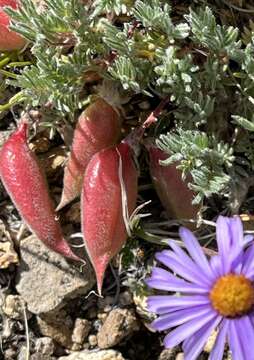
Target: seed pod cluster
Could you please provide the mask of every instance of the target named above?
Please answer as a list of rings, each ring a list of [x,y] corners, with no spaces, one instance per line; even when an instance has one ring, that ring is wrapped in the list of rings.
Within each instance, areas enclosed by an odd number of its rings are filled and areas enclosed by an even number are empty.
[[[75,131],[71,154],[65,170],[63,195],[58,209],[62,207],[78,196],[82,189],[81,204],[81,220],[85,246],[96,273],[98,288],[100,295],[105,271],[109,262],[120,250],[127,238],[125,209],[130,215],[135,208],[137,196],[137,171],[132,156],[132,149],[126,140],[117,145],[117,140],[120,134],[120,123],[118,114],[113,108],[103,100],[99,99],[87,108],[78,121]],[[28,147],[26,134],[28,126],[22,122],[18,129],[5,143],[0,153],[0,176],[3,183],[23,219],[29,227],[45,245],[64,256],[79,260],[77,256],[73,254],[68,244],[64,239],[49,196],[46,180],[40,169],[34,153]]]

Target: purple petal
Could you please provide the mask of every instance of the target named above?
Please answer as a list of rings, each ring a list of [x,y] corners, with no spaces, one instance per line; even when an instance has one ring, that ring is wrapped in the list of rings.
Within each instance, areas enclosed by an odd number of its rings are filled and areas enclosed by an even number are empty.
[[[155,279],[155,278],[159,280],[159,279],[162,280],[170,280],[173,276],[175,279],[175,276],[173,275],[168,271],[159,267],[153,267],[151,277]]]
[[[218,316],[216,312],[212,310],[208,310],[206,314],[192,320],[180,326],[171,332],[166,336],[164,340],[164,344],[166,348],[171,348],[179,344],[185,339],[192,335],[206,324],[212,320],[215,320]]]
[[[182,324],[193,319],[202,315],[206,315],[210,308],[210,306],[208,305],[203,305],[201,306],[196,306],[189,308],[177,311],[173,313],[162,315],[152,322],[152,326],[155,330],[159,331],[163,331],[165,330]]]
[[[236,217],[230,218],[228,219],[229,223],[229,228],[231,240],[231,246],[234,247],[239,247],[243,248],[244,241],[243,234],[243,227],[242,222],[239,216],[234,216]]]
[[[213,280],[214,280],[214,276],[211,270],[210,264],[209,263],[198,241],[194,235],[189,229],[182,227],[181,227],[179,231],[180,236],[184,242],[185,245],[189,253],[198,266],[206,273],[207,277],[208,276]]]
[[[245,235],[243,241],[244,247],[248,246],[253,240],[254,238],[254,236],[249,234],[247,235]]]
[[[186,360],[193,360],[197,359],[197,358],[202,351],[208,339],[212,332],[217,326],[221,320],[223,318],[219,316],[210,321],[193,335],[192,334],[191,348],[190,346],[187,352],[184,348],[185,353],[184,358]]]
[[[254,358],[253,346],[254,342],[254,328],[249,317],[250,316],[244,316],[240,318],[239,318],[236,324],[241,343],[245,356],[245,358],[249,360],[253,360]]]
[[[216,276],[217,279],[219,277],[222,276],[223,272],[222,270],[221,259],[219,255],[215,255],[211,257],[210,262],[210,263],[212,270]]]
[[[203,282],[209,285],[210,285],[213,280],[214,279],[208,279],[207,276],[203,275],[203,271],[186,253],[182,248],[175,243],[171,241],[170,244],[170,245],[173,250],[174,251],[172,256],[181,263],[184,263],[186,267],[191,268],[192,270],[196,275],[198,277],[202,279],[202,283]]]
[[[246,357],[245,359],[243,349],[242,347],[236,325],[237,321],[237,320],[233,319],[235,320],[231,320],[229,324],[229,329],[228,333],[229,343],[230,350],[232,351],[233,359],[240,360],[246,360]]]
[[[222,323],[213,348],[210,354],[209,359],[210,360],[220,360],[223,358],[224,350],[229,323],[230,320],[224,319]]]
[[[238,273],[240,273],[242,268],[242,261],[244,245],[243,230],[243,226],[240,217],[236,216],[232,218],[229,218],[229,229],[231,236],[231,248],[230,255],[231,271]]]
[[[186,266],[186,263],[183,262],[178,260],[173,252],[163,250],[165,251],[155,254],[156,259],[182,277],[196,284],[198,284],[202,286],[205,286],[204,282],[202,278],[200,278],[200,274],[199,274],[189,266]],[[207,288],[209,289],[210,288],[207,284]]]
[[[242,272],[247,278],[251,279],[254,274],[254,245],[251,245],[245,252],[243,260],[243,265]]]
[[[216,223],[216,236],[218,247],[220,258],[221,256],[223,274],[225,274],[229,272],[230,268],[230,260],[229,258],[231,241],[230,230],[228,222],[228,218],[221,216],[219,216]]]
[[[152,277],[145,280],[145,283],[150,287],[158,290],[162,290],[174,292],[188,293],[191,294],[208,294],[209,290],[199,285],[192,284],[185,281],[172,276],[172,279],[168,280],[163,280],[155,278]]]
[[[184,296],[178,297],[180,296],[160,295],[157,295],[153,296],[149,296],[147,300],[147,307],[150,312],[154,312],[160,314],[165,314],[170,311],[171,308],[174,307],[184,308],[189,307],[210,304],[210,299],[206,296],[197,295],[193,296]]]
[[[193,260],[187,255],[185,251],[181,249],[178,245],[172,242],[171,241],[170,245],[174,251],[164,251],[169,254],[170,254],[172,258],[173,258],[181,264],[185,266],[188,270],[189,272],[190,270],[195,274],[195,278],[200,279],[201,284],[207,284],[209,287],[213,281],[212,279],[207,278],[207,277],[199,267],[199,266],[195,264]]]

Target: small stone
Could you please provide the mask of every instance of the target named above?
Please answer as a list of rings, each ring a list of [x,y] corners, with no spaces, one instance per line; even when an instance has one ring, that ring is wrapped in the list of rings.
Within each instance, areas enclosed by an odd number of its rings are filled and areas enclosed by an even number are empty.
[[[7,242],[0,242],[0,269],[4,269],[8,268],[11,264],[17,264],[19,261],[18,256],[15,250],[14,249],[13,244],[9,241],[5,241]]]
[[[103,309],[103,310],[105,313],[109,313],[112,309],[112,306],[110,305],[106,305]]]
[[[73,343],[71,349],[71,351],[79,351],[83,349],[82,345],[77,343]]]
[[[139,325],[135,315],[133,311],[126,309],[113,309],[110,313],[99,331],[97,336],[98,340],[98,346],[103,349],[107,348],[112,347],[118,344],[124,339],[125,339],[135,331],[139,330]]]
[[[164,349],[161,353],[158,359],[159,360],[174,360],[176,359],[176,355],[179,350],[178,350],[177,347],[170,349]]]
[[[133,303],[133,299],[132,294],[128,291],[124,291],[126,292],[121,293],[119,297],[119,304],[122,306],[127,306],[132,304]]]
[[[88,341],[90,345],[90,346],[95,347],[97,344],[97,336],[95,335],[91,335],[88,337]]]
[[[23,320],[24,318],[24,310],[26,311],[26,315],[27,319],[31,318],[32,314],[27,310],[25,308],[25,304],[20,295],[8,295],[5,300],[3,307],[3,310],[6,315],[12,319],[19,320]]]
[[[40,133],[38,138],[33,140],[29,145],[29,148],[37,154],[42,153],[44,153],[48,151],[50,147],[50,141],[48,137],[47,136]]]
[[[37,318],[37,322],[40,333],[45,336],[51,338],[63,347],[70,349],[72,345],[71,334],[72,336],[72,329],[67,326],[66,326],[65,322],[58,319],[46,317],[42,318],[38,316]]]
[[[19,350],[17,360],[26,360],[27,352],[27,350],[25,346],[21,346],[21,348]]]
[[[61,357],[57,360],[125,360],[121,354],[120,352],[112,350],[94,351],[88,351],[84,350],[86,351],[78,352],[74,353],[68,356]]]
[[[108,314],[103,312],[104,313],[98,313],[97,317],[99,317],[97,318],[103,322],[105,322],[106,318],[107,318]]]
[[[4,353],[4,357],[5,355],[4,359],[7,360],[11,360],[15,359],[17,353],[15,349],[11,348],[7,349],[6,349]]]
[[[85,294],[91,289],[95,282],[95,277],[88,261],[86,265],[81,273],[78,267],[81,264],[77,263],[77,267],[70,263],[62,256],[45,247],[36,236],[32,235],[21,242],[20,253],[21,251],[21,260],[20,265],[17,270],[17,282],[16,289],[27,304],[29,311],[35,314],[45,314],[54,313],[63,307],[71,300]]]
[[[43,338],[38,338],[35,343],[35,352],[45,355],[52,355],[54,352],[55,348],[53,340],[49,337],[41,337]]]
[[[74,328],[72,336],[72,341],[75,343],[79,344],[83,344],[84,342],[87,338],[91,329],[91,324],[88,320],[84,319],[77,318],[75,322]]]
[[[38,353],[34,353],[36,354],[32,354],[30,358],[30,360],[55,360],[56,358],[51,356]]]
[[[178,353],[176,356],[175,360],[184,360],[184,353],[180,352],[182,353]]]

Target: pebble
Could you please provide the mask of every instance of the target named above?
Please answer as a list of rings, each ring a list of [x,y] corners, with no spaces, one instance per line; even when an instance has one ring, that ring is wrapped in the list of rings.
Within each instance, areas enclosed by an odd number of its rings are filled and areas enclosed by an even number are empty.
[[[102,351],[88,351],[76,352],[68,356],[61,357],[57,360],[125,360],[121,354],[120,352],[113,350],[106,350]]]
[[[102,322],[106,322],[105,321],[108,315],[107,313],[101,312],[103,313],[98,313],[97,315],[98,319],[102,321]]]
[[[176,355],[178,351],[179,351],[177,347],[170,349],[164,349],[161,353],[158,359],[159,360],[174,360],[176,359]]]
[[[110,348],[120,343],[124,339],[125,339],[134,332],[139,329],[139,324],[136,318],[134,311],[127,309],[122,309],[118,308],[120,309],[115,309],[110,312],[104,323],[99,331],[97,335],[98,342],[98,346],[102,349]]]
[[[54,313],[64,307],[71,300],[88,293],[95,283],[95,276],[88,261],[82,272],[80,272],[80,263],[77,263],[77,268],[73,263],[69,262],[62,256],[45,247],[36,236],[32,235],[22,241],[20,249],[21,255],[21,260],[20,265],[17,270],[16,285],[16,289],[27,304],[28,310],[35,314],[47,314]]]
[[[64,320],[57,319],[53,318],[45,317],[44,318],[37,316],[37,323],[39,330],[41,334],[52,339],[56,342],[63,347],[70,349],[71,349],[72,345],[72,341],[71,339],[72,333],[72,329],[68,326],[66,325]]]
[[[25,305],[24,301],[22,300],[21,296],[17,295],[8,295],[5,300],[3,307],[3,311],[9,318],[17,320],[23,320],[24,318],[24,308],[25,310],[27,319],[30,319],[32,315],[28,310],[25,309]]]
[[[38,353],[45,355],[51,355],[54,353],[55,347],[53,340],[49,337],[44,337],[36,339],[35,346],[35,352]]]
[[[72,335],[72,341],[75,343],[79,344],[83,344],[84,342],[87,338],[91,329],[91,324],[88,320],[84,319],[77,318],[75,322],[74,329]]]
[[[175,358],[175,360],[184,360],[184,353],[180,352],[182,353],[178,353]]]
[[[90,345],[90,346],[94,347],[96,346],[98,342],[97,340],[97,336],[95,335],[91,335],[88,337],[88,341]]]

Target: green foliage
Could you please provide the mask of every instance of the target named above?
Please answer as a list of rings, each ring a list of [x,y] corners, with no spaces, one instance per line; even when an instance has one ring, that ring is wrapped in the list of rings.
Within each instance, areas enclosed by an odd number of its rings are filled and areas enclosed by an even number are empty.
[[[231,178],[228,174],[227,170],[232,167],[234,162],[233,149],[227,144],[218,141],[213,137],[208,137],[205,133],[197,131],[185,131],[180,129],[176,132],[171,132],[165,135],[161,135],[156,142],[159,148],[169,154],[169,158],[161,162],[162,165],[166,166],[175,162],[181,162],[177,167],[182,170],[184,179],[189,172],[192,177],[192,182],[189,183],[189,187],[195,191],[197,195],[193,202],[198,204],[204,197],[208,197],[214,194],[222,192],[226,195],[229,193],[229,186]]]
[[[4,104],[0,109],[5,109],[18,102],[26,106],[35,106],[42,107],[49,103],[58,118],[73,119],[77,111],[82,108],[92,90],[86,86],[86,74],[91,72],[101,79],[111,79],[115,85],[120,85],[130,99],[140,93],[149,102],[153,97],[170,99],[162,120],[163,124],[157,128],[159,146],[169,154],[169,162],[178,161],[185,177],[190,172],[192,179],[190,186],[197,194],[196,203],[213,194],[234,196],[232,182],[244,179],[254,171],[253,141],[254,119],[254,38],[251,28],[242,43],[238,26],[225,25],[225,18],[220,19],[220,8],[216,8],[218,3],[210,2],[217,12],[204,5],[205,1],[191,2],[191,8],[184,9],[185,2],[179,7],[170,1],[158,0],[97,0],[93,1],[73,0],[45,0],[45,7],[37,8],[33,0],[22,0],[19,11],[6,10],[13,18],[12,28],[30,40],[32,57],[29,65],[18,71],[12,73],[12,79],[4,82],[17,87],[20,91],[8,104]],[[11,75],[6,64],[2,71],[3,76]],[[162,134],[158,130],[164,129]]]
[[[190,25],[193,36],[193,40],[213,52],[221,55],[226,54],[232,57],[241,46],[241,42],[238,38],[238,29],[234,28],[231,26],[222,26],[216,23],[215,17],[209,7],[204,8],[196,12],[190,9],[190,14],[186,16],[186,20],[187,19]]]

